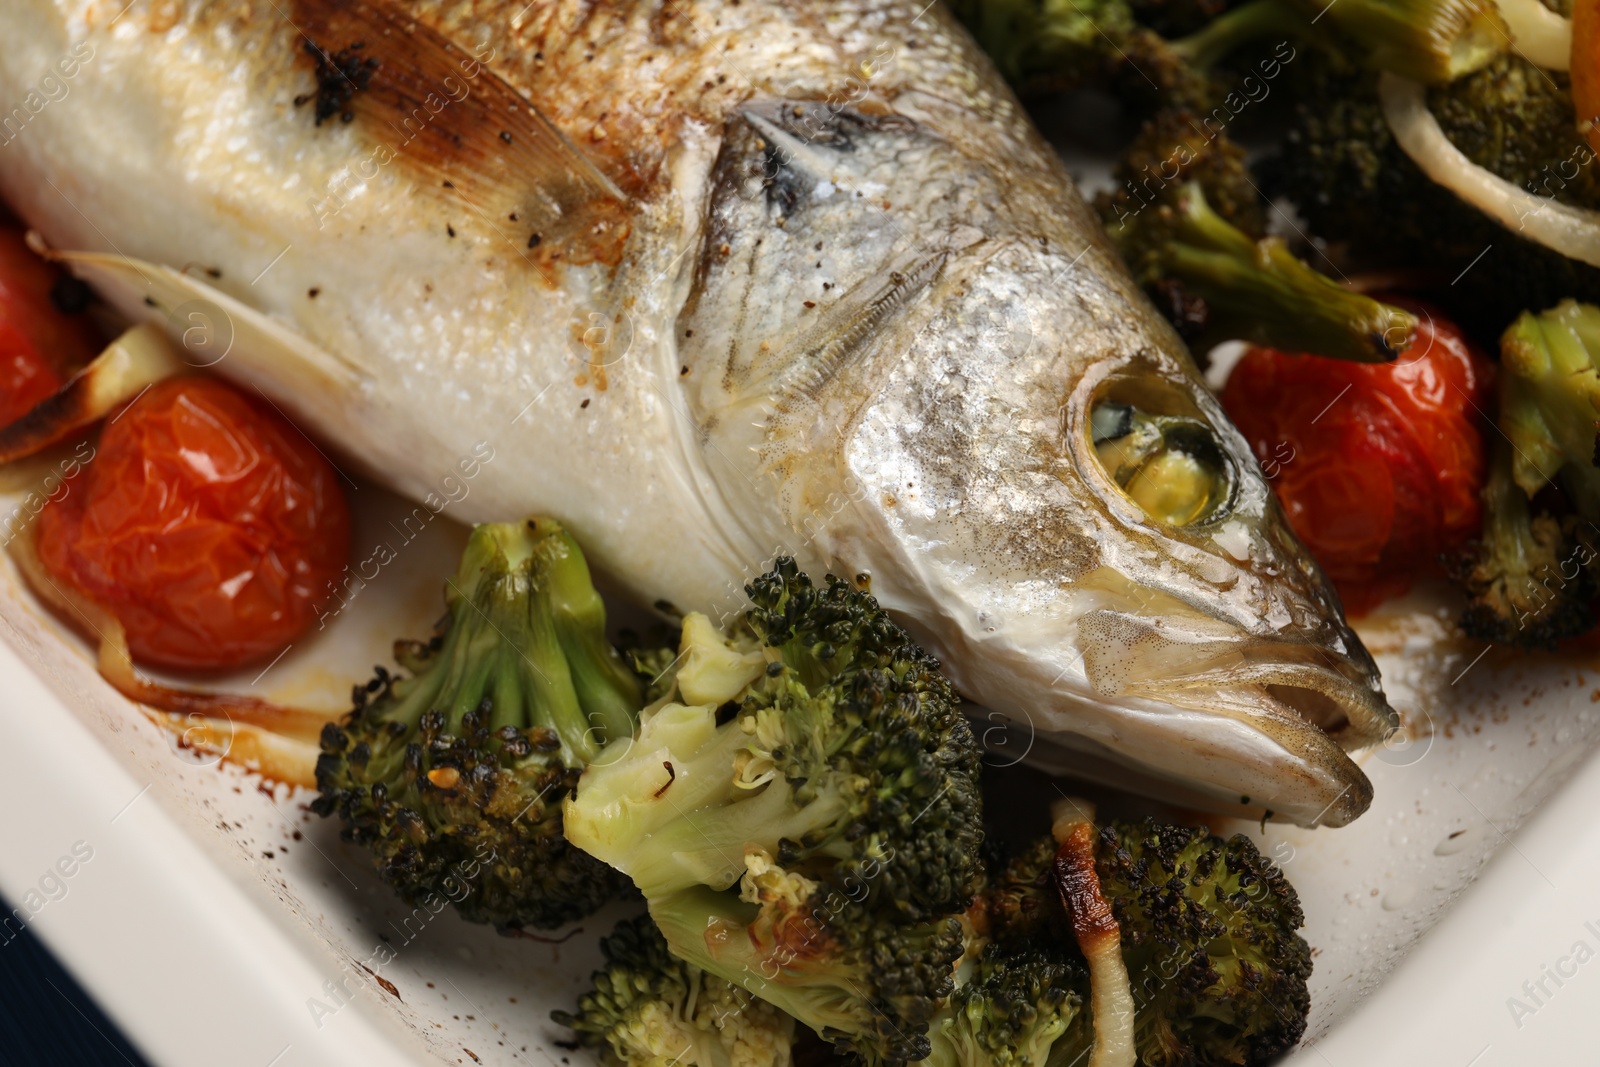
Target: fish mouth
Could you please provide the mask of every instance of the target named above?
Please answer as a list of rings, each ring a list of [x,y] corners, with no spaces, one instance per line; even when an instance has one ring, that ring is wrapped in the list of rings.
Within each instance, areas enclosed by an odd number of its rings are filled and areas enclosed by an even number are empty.
[[[1110,697],[1134,695],[1164,699],[1180,706],[1246,717],[1311,724],[1346,749],[1360,748],[1383,741],[1398,726],[1398,718],[1381,691],[1375,666],[1347,626],[1330,642],[1272,636],[1245,635],[1225,621],[1202,616],[1142,615],[1102,608],[1083,616],[1077,628],[1086,680],[1096,693]]]
[[[1127,789],[1226,814],[1283,818],[1306,826],[1347,824],[1370,806],[1373,788],[1349,752],[1383,742],[1398,726],[1398,718],[1384,696],[1369,658],[1290,639],[1246,636],[1213,619],[1145,617],[1101,609],[1079,621],[1082,673],[1076,686],[1057,685],[1061,716],[1035,737],[1030,762]]]
[[[1346,751],[1382,743],[1398,726],[1397,716],[1378,687],[1351,680],[1349,663],[1311,645],[1266,641],[1247,645],[1236,654],[1240,662],[1230,666],[1215,667],[1135,687],[1179,704],[1226,713],[1237,708],[1241,714],[1277,718],[1273,711],[1280,709],[1315,727]],[[1264,693],[1271,703],[1249,697],[1252,692]]]

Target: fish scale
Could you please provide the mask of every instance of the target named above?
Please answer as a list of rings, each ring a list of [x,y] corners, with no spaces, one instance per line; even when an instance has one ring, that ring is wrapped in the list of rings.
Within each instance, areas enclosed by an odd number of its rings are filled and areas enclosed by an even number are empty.
[[[595,565],[647,602],[718,613],[738,608],[742,583],[783,551],[812,571],[861,577],[1036,763],[1225,812],[1340,825],[1366,809],[1371,785],[1346,752],[1381,740],[1395,724],[1371,660],[1344,621],[1331,587],[1291,535],[1248,449],[1205,389],[1186,350],[1127,275],[1065,171],[982,55],[939,6],[864,0],[813,2],[236,0],[229,4],[11,0],[0,12],[1,192],[47,243],[129,318],[162,322],[179,338],[196,314],[224,330],[232,347],[213,369],[272,398],[351,466],[462,522],[552,513],[577,534]],[[1184,528],[1153,521],[1110,480],[1091,443],[1090,411],[1109,401],[1184,419],[1210,442],[1228,489],[1222,505]],[[486,447],[494,457],[464,486],[457,465]],[[90,50],[69,78],[60,60]]]

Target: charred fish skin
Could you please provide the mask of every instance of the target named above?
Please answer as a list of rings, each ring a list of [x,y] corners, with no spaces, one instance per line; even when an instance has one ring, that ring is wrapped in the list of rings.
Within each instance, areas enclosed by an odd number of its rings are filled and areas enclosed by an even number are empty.
[[[62,56],[85,52],[63,96],[5,128],[0,189],[53,246],[107,254],[75,264],[130,315],[188,326],[182,292],[291,331],[310,345],[237,344],[214,369],[265,391],[366,472],[464,522],[538,510],[559,515],[584,541],[593,561],[648,599],[712,612],[731,609],[752,567],[784,550],[814,571],[869,575],[875,592],[942,658],[965,694],[1037,735],[1039,757],[1223,809],[1339,825],[1367,807],[1371,785],[1346,754],[1393,729],[1374,668],[1177,339],[1124,273],[1064,170],[971,42],[937,7],[863,0],[828,4],[727,2],[377,3],[354,0],[121,3],[9,0],[1,12],[0,92],[22,103]],[[1182,529],[1152,522],[1110,480],[1091,447],[1090,414],[1105,399],[1185,416],[1208,428],[1229,472],[1228,507]]]

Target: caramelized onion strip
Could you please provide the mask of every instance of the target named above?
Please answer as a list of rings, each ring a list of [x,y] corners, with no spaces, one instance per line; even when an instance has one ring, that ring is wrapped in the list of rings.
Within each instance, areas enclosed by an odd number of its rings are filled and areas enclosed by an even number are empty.
[[[12,558],[27,584],[43,602],[98,642],[97,666],[102,677],[123,696],[139,705],[154,722],[178,736],[180,745],[238,763],[272,781],[314,789],[318,741],[324,725],[338,716],[285,706],[255,697],[168,686],[142,677],[134,667],[122,624],[104,607],[55,581],[43,566],[37,554],[35,526],[30,525],[18,531],[10,543]]]
[[[1110,906],[1101,893],[1094,857],[1094,806],[1075,798],[1066,798],[1055,806],[1052,830],[1059,846],[1054,866],[1056,881],[1079,947],[1089,966],[1091,1015],[1095,1038],[1087,1067],[1135,1067],[1137,1057],[1134,1039],[1135,1006],[1130,980],[1121,952],[1120,931]]]

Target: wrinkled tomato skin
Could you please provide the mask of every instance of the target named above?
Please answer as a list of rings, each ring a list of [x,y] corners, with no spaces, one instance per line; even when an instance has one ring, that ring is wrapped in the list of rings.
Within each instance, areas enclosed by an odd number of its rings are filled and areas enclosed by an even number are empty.
[[[1333,581],[1349,614],[1362,615],[1408,590],[1417,578],[1435,569],[1439,555],[1457,550],[1479,533],[1486,462],[1483,412],[1492,393],[1493,364],[1431,306],[1402,298],[1384,298],[1418,315],[1416,342],[1392,364],[1356,364],[1251,347],[1233,369],[1222,393],[1222,404],[1261,462],[1294,530]]]
[[[309,441],[271,407],[215,379],[193,377],[158,382],[105,427],[93,458],[68,494],[47,506],[39,516],[39,555],[49,573],[108,609],[123,623],[136,662],[198,671],[231,668],[278,654],[309,627],[347,560],[350,518],[339,475]]]
[[[28,249],[21,229],[0,226],[0,426],[9,425],[59,389],[66,375],[91,360],[100,350],[99,338],[85,315],[67,315],[55,308],[49,294],[63,272]]]

